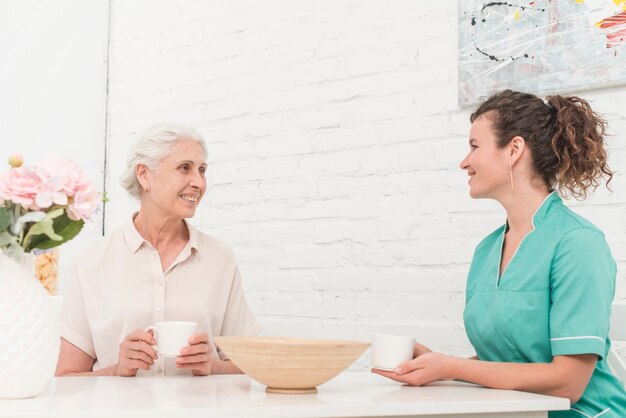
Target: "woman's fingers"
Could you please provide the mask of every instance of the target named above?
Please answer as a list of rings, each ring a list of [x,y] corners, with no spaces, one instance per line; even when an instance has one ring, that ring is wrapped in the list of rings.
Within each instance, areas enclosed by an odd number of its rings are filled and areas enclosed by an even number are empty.
[[[143,341],[151,345],[156,343],[155,339],[152,333],[141,329],[136,329],[128,335],[125,339],[125,340],[132,341]]]
[[[181,355],[176,358],[176,363],[179,368],[191,369],[194,375],[209,375],[211,371],[211,347],[207,333],[199,333],[191,336],[188,341],[190,345],[182,349],[181,350]]]
[[[198,343],[200,344],[196,344],[188,346],[182,349],[180,354],[184,356],[210,352],[211,347],[209,344],[203,343]]]
[[[132,376],[136,375],[138,369],[149,370],[158,356],[156,351],[152,346],[155,342],[154,337],[149,333],[141,329],[136,329],[125,337],[123,341],[119,344],[118,363],[116,370],[116,374],[124,376]]]
[[[176,359],[176,363],[179,364],[184,365],[182,364],[204,363],[209,362],[211,358],[209,354],[207,353],[203,353],[201,354],[182,356],[178,356]]]
[[[372,369],[372,373],[378,374],[390,379],[400,382],[404,383],[408,383],[406,375],[400,375],[392,371],[388,371],[377,369]]]
[[[125,348],[131,351],[137,351],[142,352],[146,354],[153,359],[157,359],[158,355],[157,351],[149,344],[143,341],[131,341],[125,344]]]
[[[417,357],[423,354],[430,352],[432,352],[432,350],[427,347],[426,346],[416,342],[414,348],[414,357]]]
[[[133,360],[139,360],[144,362],[150,366],[154,364],[155,359],[146,353],[142,351],[136,350],[130,350],[125,353],[126,357]]]
[[[391,371],[386,371],[378,369],[372,369],[372,373],[378,374],[390,379],[403,383],[414,386],[420,386],[431,382],[424,380],[420,370],[415,370],[411,372],[403,374],[399,374]]]
[[[135,369],[150,370],[151,366],[151,365],[146,362],[142,360],[138,359],[127,358],[126,365],[127,368],[131,369]]]
[[[205,333],[197,333],[192,335],[188,340],[189,345],[201,344],[202,343],[208,343],[209,342],[208,333],[204,332]]]

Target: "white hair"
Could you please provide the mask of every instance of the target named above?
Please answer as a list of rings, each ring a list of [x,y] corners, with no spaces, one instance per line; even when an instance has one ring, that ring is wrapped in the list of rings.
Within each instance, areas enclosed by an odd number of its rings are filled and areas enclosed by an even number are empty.
[[[150,170],[154,170],[158,165],[167,155],[172,145],[181,140],[191,140],[197,142],[202,148],[204,160],[206,160],[208,155],[205,142],[201,134],[195,129],[189,126],[177,124],[165,123],[151,126],[135,143],[128,157],[126,168],[120,179],[120,183],[133,198],[140,199],[143,189],[136,176],[136,168],[138,164],[145,164]]]

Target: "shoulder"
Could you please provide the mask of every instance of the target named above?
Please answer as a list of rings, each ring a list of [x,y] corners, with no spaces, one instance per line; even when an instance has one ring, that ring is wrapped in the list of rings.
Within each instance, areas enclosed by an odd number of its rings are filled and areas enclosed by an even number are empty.
[[[88,256],[90,257],[96,254],[99,254],[110,249],[119,247],[120,245],[125,243],[123,232],[121,226],[113,231],[104,235],[97,239],[89,243],[81,250],[77,254],[84,257]]]
[[[561,206],[557,208],[551,220],[551,226],[543,232],[546,237],[545,241],[551,239],[547,236],[551,234],[555,248],[555,262],[559,261],[576,264],[595,265],[601,264],[614,265],[614,261],[609,247],[604,234],[601,230],[592,223],[586,219],[565,206]]]
[[[95,280],[95,278],[103,274],[110,274],[112,270],[126,264],[125,254],[132,254],[124,238],[122,228],[118,228],[113,231],[88,243],[82,248],[76,251],[74,254],[71,268],[75,273],[81,282]]]
[[[231,247],[223,241],[209,234],[203,232],[192,226],[189,228],[193,228],[197,237],[198,252],[202,254],[210,254],[211,256],[226,260],[235,260],[235,254]]]
[[[593,235],[596,234],[604,235],[601,230],[588,220],[575,212],[571,209],[564,205],[558,205],[552,212],[550,217],[551,219],[551,229],[555,232],[566,235],[574,231],[579,231],[576,233]]]
[[[488,251],[492,248],[494,244],[496,244],[499,238],[503,233],[506,226],[502,225],[484,238],[481,241],[477,246],[475,250],[475,254],[478,254],[484,251]]]
[[[560,205],[554,209],[550,217],[549,228],[544,228],[543,235],[545,235],[546,241],[553,240],[552,242],[559,248],[571,248],[575,246],[579,246],[586,249],[591,252],[608,250],[604,233],[596,226],[591,222],[564,205]]]

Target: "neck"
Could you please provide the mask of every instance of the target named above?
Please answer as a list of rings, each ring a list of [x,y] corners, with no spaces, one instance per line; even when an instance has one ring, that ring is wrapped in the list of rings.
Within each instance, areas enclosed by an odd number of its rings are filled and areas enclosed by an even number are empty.
[[[524,234],[533,229],[533,216],[549,194],[548,188],[538,188],[528,185],[528,187],[524,187],[510,191],[508,196],[498,200],[505,209],[507,213],[507,222],[509,227],[509,231],[516,234],[519,233]]]
[[[156,210],[151,210],[142,205],[138,213],[133,220],[135,226],[140,235],[153,246],[157,250],[176,240],[189,240],[189,235],[188,230],[184,222],[181,218],[161,214]]]

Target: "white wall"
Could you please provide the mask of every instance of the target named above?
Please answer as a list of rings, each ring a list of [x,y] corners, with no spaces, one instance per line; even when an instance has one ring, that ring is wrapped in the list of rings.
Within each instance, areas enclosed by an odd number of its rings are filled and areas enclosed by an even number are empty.
[[[124,222],[136,206],[117,185],[131,141],[152,122],[174,121],[196,125],[209,142],[211,187],[193,222],[203,230],[229,242],[238,256],[250,305],[265,327],[264,334],[368,339],[374,330],[414,335],[437,350],[458,354],[472,352],[462,329],[465,278],[475,243],[503,221],[503,212],[492,202],[471,200],[467,194],[466,175],[456,167],[466,151],[469,110],[457,106],[457,2],[332,0],[304,1],[111,0],[109,110],[105,116],[106,92],[107,1],[4,2],[0,8],[0,114],[2,155],[19,150],[32,161],[53,152],[76,159],[97,183],[102,180],[106,115],[108,119],[106,187],[110,198],[106,211],[107,232]],[[618,298],[626,298],[626,182],[621,171],[615,179],[613,196],[601,191],[577,210],[604,229],[619,265]],[[613,134],[611,164],[619,173],[626,162],[626,130],[625,87],[579,92],[607,117]],[[72,242],[64,253],[100,234],[97,228]]]
[[[7,157],[14,153],[21,153],[29,165],[51,154],[74,160],[97,186],[100,191],[104,188],[104,149],[105,139],[108,21],[108,0],[57,0],[50,2],[31,0],[3,1],[0,5],[0,114],[0,171],[8,170]],[[65,272],[76,248],[102,235],[102,215],[90,227],[86,227],[76,239],[63,246],[60,262],[61,274]]]
[[[437,350],[460,354],[472,352],[462,327],[465,279],[473,248],[480,239],[504,221],[502,212],[494,203],[469,199],[466,176],[457,166],[466,151],[469,110],[457,106],[457,2],[375,1],[184,1],[114,1],[112,6],[108,178],[111,199],[107,213],[107,231],[123,222],[134,209],[117,185],[131,138],[153,122],[174,121],[196,125],[209,141],[211,187],[194,221],[200,228],[229,242],[237,252],[250,304],[269,334],[368,339],[373,331],[413,334]],[[578,210],[605,230],[620,266],[618,295],[625,297],[624,278],[626,184],[621,172],[615,180],[615,195],[602,192]],[[611,163],[618,171],[625,163],[624,133],[626,110],[622,104],[626,91],[624,87],[580,93],[608,118],[614,133]]]

